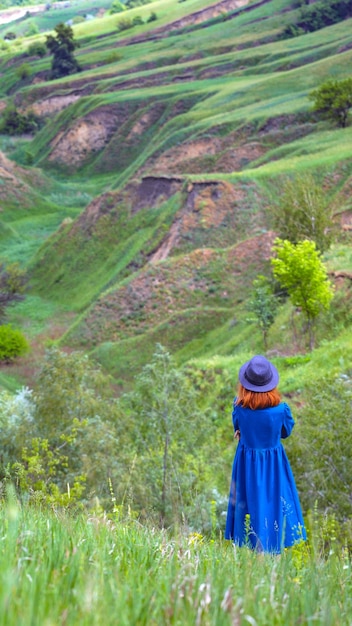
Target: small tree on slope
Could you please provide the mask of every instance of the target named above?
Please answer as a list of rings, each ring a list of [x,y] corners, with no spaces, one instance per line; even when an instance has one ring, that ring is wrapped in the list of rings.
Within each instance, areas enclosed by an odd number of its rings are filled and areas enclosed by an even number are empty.
[[[50,78],[54,79],[78,72],[82,69],[73,55],[74,50],[80,45],[74,40],[74,34],[71,27],[60,22],[55,28],[56,36],[50,35],[46,37],[46,46],[53,55]]]
[[[314,322],[321,311],[329,308],[333,295],[333,286],[327,277],[327,273],[320,254],[313,241],[307,240],[294,244],[286,240],[276,239],[274,243],[273,250],[276,255],[272,260],[273,274],[282,287],[286,289],[293,305],[300,308],[307,320],[310,350],[314,348]]]

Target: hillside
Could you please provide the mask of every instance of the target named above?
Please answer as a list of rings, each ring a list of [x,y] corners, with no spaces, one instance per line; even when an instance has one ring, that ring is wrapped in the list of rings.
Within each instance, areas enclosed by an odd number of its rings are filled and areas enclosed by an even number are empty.
[[[11,103],[24,115],[33,112],[40,128],[34,136],[1,137],[1,247],[3,260],[18,261],[30,270],[31,288],[27,300],[12,310],[10,320],[25,327],[38,358],[50,338],[66,349],[78,348],[93,353],[118,380],[127,382],[150,357],[157,341],[168,346],[182,363],[196,355],[199,359],[263,349],[261,333],[248,318],[248,300],[256,274],[268,273],[271,245],[276,235],[271,226],[269,206],[280,198],[286,176],[313,173],[333,205],[339,234],[327,258],[329,270],[346,302],[350,302],[350,243],[352,164],[351,158],[352,126],[340,130],[313,113],[308,93],[328,78],[348,78],[352,55],[351,18],[292,38],[283,38],[284,27],[296,22],[300,7],[290,0],[223,0],[219,2],[160,0],[112,16],[103,11],[110,5],[95,3],[92,18],[73,26],[79,47],[75,53],[83,71],[57,80],[49,80],[50,57],[27,56],[29,43],[43,40],[45,32],[61,19],[69,19],[63,10],[35,13],[38,34],[7,41],[0,56],[0,109]],[[280,358],[305,349],[301,342],[293,344],[286,325],[288,310],[283,311],[272,331],[270,350]],[[5,370],[20,380],[27,380],[35,363],[33,356]],[[2,29],[25,33],[28,16],[2,25]],[[79,1],[71,3],[69,20],[84,11]],[[31,68],[24,78],[19,72],[24,63]],[[119,29],[122,17],[129,21],[129,28]],[[321,340],[329,329],[321,328]]]

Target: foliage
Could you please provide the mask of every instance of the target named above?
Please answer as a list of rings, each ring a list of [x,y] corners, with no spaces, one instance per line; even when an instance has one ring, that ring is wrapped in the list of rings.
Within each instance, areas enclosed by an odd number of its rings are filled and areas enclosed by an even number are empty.
[[[126,7],[124,3],[120,2],[120,0],[114,0],[114,1],[111,6],[110,10],[110,14],[113,14],[122,12],[126,10]]]
[[[30,76],[32,71],[30,65],[27,63],[23,63],[17,68],[16,69],[16,74],[22,81]]]
[[[222,515],[228,499],[216,488],[224,482],[224,468],[231,465],[232,448],[228,459],[224,451],[224,438],[232,444],[231,420],[218,419],[224,410],[218,406],[225,403],[230,417],[230,402],[224,375],[215,377],[213,372],[181,371],[175,367],[169,354],[160,346],[150,365],[146,367],[136,381],[135,389],[118,401],[113,397],[108,378],[85,355],[78,353],[65,354],[54,348],[48,350],[35,390],[23,389],[14,396],[7,393],[0,394],[0,433],[2,444],[2,475],[14,479],[22,498],[63,507],[79,503],[89,508],[98,505],[109,510],[112,506],[121,515],[129,511],[133,516],[163,524],[185,524],[202,531],[223,523]],[[203,405],[210,388],[215,397],[211,410]]]
[[[298,24],[306,32],[311,32],[327,26],[341,21],[350,17],[352,13],[352,0],[322,0],[311,5],[304,5],[301,9],[301,13]]]
[[[312,32],[347,19],[352,16],[352,0],[319,0],[313,4],[307,3],[302,4],[298,17],[295,23],[287,26],[283,32],[284,36],[296,36],[303,33]]]
[[[24,299],[28,280],[28,276],[26,270],[23,270],[18,263],[13,263],[6,266],[4,264],[0,264],[0,321],[4,319],[6,315],[6,308],[11,305]]]
[[[29,349],[29,344],[21,331],[12,328],[11,325],[0,325],[0,361],[10,362],[15,358],[24,355]]]
[[[53,79],[69,75],[80,71],[81,69],[79,64],[73,54],[74,51],[79,45],[74,38],[74,34],[72,28],[68,25],[61,23],[54,28],[56,34],[55,36],[51,35],[46,36],[46,46],[52,55],[53,55],[50,78]]]
[[[117,419],[119,414],[113,397],[109,379],[85,355],[78,353],[66,354],[53,348],[48,350],[34,391],[24,390],[11,399],[6,395],[0,397],[0,414],[3,473],[8,466],[18,479],[21,493],[37,491],[36,497],[48,502],[53,498],[59,507],[68,496],[73,503],[84,495],[81,489],[83,479],[87,490],[84,494],[86,498],[99,497],[102,501],[109,494],[108,477],[120,475],[125,459],[122,443],[124,439],[124,424],[119,425]],[[120,431],[122,451],[118,453],[118,439]],[[15,459],[22,459],[19,465],[13,466]],[[107,466],[106,458],[111,460]]]
[[[274,276],[288,293],[293,305],[300,308],[307,319],[310,346],[312,350],[314,341],[313,323],[322,310],[328,310],[333,296],[333,287],[327,277],[327,273],[314,241],[305,240],[296,244],[277,238],[274,243],[273,250],[276,256],[271,260]]]
[[[149,23],[157,20],[157,14],[153,11],[152,11],[149,16],[147,20],[147,23]]]
[[[117,23],[118,32],[119,31],[124,31],[129,29],[133,27],[133,23],[131,18],[121,18]]]
[[[153,0],[127,0],[126,3],[126,7],[129,9],[135,8],[136,7],[143,6],[150,3]]]
[[[317,498],[320,509],[334,513],[338,520],[343,521],[351,519],[352,511],[352,494],[350,477],[352,468],[350,466],[352,441],[351,436],[352,384],[351,371],[331,381],[324,381],[312,386],[304,399],[302,435],[303,459],[301,481],[305,483],[306,492],[305,499],[312,501]]]
[[[79,24],[84,22],[85,20],[85,18],[81,15],[76,15],[72,20],[72,24]]]
[[[163,526],[172,524],[184,514],[198,491],[202,491],[202,444],[206,438],[212,438],[212,426],[207,417],[207,412],[201,411],[198,404],[199,400],[197,392],[184,373],[175,367],[169,354],[163,346],[158,345],[152,361],[136,379],[134,391],[124,398],[133,422],[135,449],[135,454],[131,476],[135,491],[134,496],[137,502],[148,510],[149,516],[154,510],[160,517],[160,521]]]
[[[73,425],[72,431],[68,434],[60,436],[61,443],[56,448],[52,447],[47,439],[33,438],[29,447],[22,447],[21,460],[13,463],[10,469],[10,475],[14,482],[20,496],[32,503],[66,508],[82,506],[82,496],[84,492],[86,479],[84,475],[75,476],[72,484],[66,482],[66,489],[60,488],[57,478],[69,468],[69,459],[63,450],[66,444],[73,444],[76,439],[79,423]]]
[[[352,499],[350,478],[352,469],[350,452],[352,443],[351,424],[352,394],[352,385],[351,370],[331,380],[316,380],[311,384],[307,393],[302,397],[302,407],[300,411],[299,432],[295,457],[299,457],[300,472],[296,472],[298,478],[303,505],[305,510],[312,509],[317,501],[319,511],[333,513],[339,522],[344,522],[351,519],[352,513]]]
[[[330,79],[323,83],[320,87],[309,94],[309,98],[314,101],[313,109],[321,113],[326,118],[336,122],[340,127],[345,128],[347,124],[348,115],[349,111],[352,106],[352,78],[348,78],[343,80],[338,80]]]
[[[35,35],[39,33],[39,28],[35,21],[31,21],[29,24],[25,34],[27,36],[31,36]]]
[[[301,174],[291,177],[285,177],[281,179],[279,185],[282,191],[276,201],[272,201],[269,211],[274,230],[278,233],[279,237],[295,244],[304,239],[314,240],[319,251],[324,252],[330,247],[334,235],[332,219],[332,203],[324,192],[321,184],[317,183],[311,174]]]
[[[265,350],[267,347],[268,332],[275,320],[275,316],[278,304],[278,300],[274,293],[269,279],[263,275],[259,275],[253,282],[253,293],[248,306],[249,310],[255,315],[258,325],[262,332]]]
[[[132,25],[134,26],[138,25],[142,25],[144,23],[142,17],[138,15],[132,18]]]
[[[34,113],[30,111],[26,114],[22,114],[14,106],[9,106],[1,113],[0,124],[0,133],[10,135],[20,135],[26,133],[32,133],[38,131],[38,120]],[[25,77],[20,72],[20,78]],[[27,68],[25,68],[25,76],[27,73]]]
[[[41,58],[45,56],[47,49],[44,43],[37,41],[31,43],[28,47],[26,54],[29,56],[36,56]]]

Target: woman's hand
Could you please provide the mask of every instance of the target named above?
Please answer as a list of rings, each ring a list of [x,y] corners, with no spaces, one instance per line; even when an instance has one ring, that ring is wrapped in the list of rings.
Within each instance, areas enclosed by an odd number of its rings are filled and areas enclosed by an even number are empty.
[[[240,440],[240,430],[236,430],[234,434],[234,438],[238,440]]]

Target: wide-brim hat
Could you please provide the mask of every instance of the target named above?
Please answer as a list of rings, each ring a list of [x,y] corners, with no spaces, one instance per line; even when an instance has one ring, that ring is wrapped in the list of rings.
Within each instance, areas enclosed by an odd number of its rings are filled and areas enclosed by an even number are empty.
[[[279,381],[279,373],[275,366],[263,356],[259,355],[256,355],[249,361],[243,364],[239,371],[239,381],[245,389],[257,392],[265,392],[273,390],[277,385]]]

